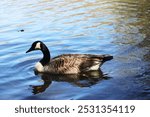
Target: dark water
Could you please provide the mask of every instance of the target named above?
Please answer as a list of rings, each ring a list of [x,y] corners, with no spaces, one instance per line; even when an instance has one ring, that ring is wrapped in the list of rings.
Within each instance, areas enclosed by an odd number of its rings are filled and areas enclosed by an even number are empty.
[[[0,79],[0,99],[150,99],[150,19],[150,4],[149,0],[83,0],[85,1],[77,0],[32,0],[28,1],[22,0],[4,0],[0,2]],[[83,76],[76,75],[66,76],[55,76],[43,74],[35,75],[33,71],[34,65],[42,56],[41,51],[33,52],[29,54],[25,53],[32,43],[37,40],[40,40],[46,43],[50,50],[52,57],[66,53],[78,53],[101,54],[110,54],[114,56],[113,60],[106,63],[101,67],[101,71],[98,73],[90,73]]]

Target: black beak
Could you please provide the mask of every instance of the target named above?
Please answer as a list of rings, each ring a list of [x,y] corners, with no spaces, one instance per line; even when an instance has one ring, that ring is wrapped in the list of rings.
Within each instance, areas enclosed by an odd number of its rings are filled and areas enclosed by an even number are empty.
[[[33,51],[33,50],[31,47],[28,51],[25,52],[27,53],[31,51]]]

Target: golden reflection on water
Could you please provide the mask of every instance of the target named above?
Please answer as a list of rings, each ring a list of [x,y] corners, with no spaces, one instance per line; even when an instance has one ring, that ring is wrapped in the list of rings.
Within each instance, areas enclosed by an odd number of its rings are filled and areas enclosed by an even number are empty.
[[[1,93],[4,97],[0,98],[15,99],[42,99],[54,99],[55,96],[58,99],[71,99],[78,95],[77,99],[81,98],[85,99],[84,95],[89,98],[92,92],[93,96],[92,99],[120,99],[121,96],[124,99],[135,99],[135,91],[141,99],[149,98],[148,97],[149,90],[148,89],[145,97],[142,97],[142,92],[139,92],[145,88],[149,89],[149,82],[148,77],[149,77],[150,51],[150,6],[149,0],[61,0],[32,0],[29,2],[22,0],[5,0],[1,1],[0,8],[1,17],[0,20],[0,43],[1,57],[0,61],[1,65],[0,74],[1,79],[0,83]],[[28,47],[34,40],[40,40],[45,42],[48,46],[53,56],[66,53],[75,53],[110,54],[114,55],[114,59],[102,67],[103,72],[114,78],[107,81],[103,80],[103,77],[97,77],[92,83],[90,82],[92,77],[90,76],[85,80],[85,76],[76,78],[76,80],[70,81],[67,76],[65,78],[53,76],[40,76],[43,81],[43,85],[36,85],[39,83],[36,76],[34,75],[32,70],[35,62],[39,60],[41,56],[41,53],[34,53],[29,57],[24,54]],[[34,94],[41,93],[43,95],[35,95],[35,97],[30,94],[33,90]],[[27,88],[29,84],[33,86],[31,91],[27,89]],[[74,90],[73,94],[69,95],[71,93],[70,88]],[[19,32],[22,28],[25,32]],[[129,90],[125,90],[127,86]],[[54,93],[57,89],[57,94]],[[93,88],[86,88],[91,86]]]

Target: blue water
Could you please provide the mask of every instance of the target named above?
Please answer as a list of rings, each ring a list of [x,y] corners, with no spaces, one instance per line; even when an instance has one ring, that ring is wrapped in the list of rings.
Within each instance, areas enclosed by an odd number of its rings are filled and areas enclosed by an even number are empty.
[[[149,74],[150,66],[150,33],[150,4],[148,0],[143,1],[143,0],[132,1],[126,0],[87,0],[83,1],[67,0],[33,0],[29,2],[22,0],[5,0],[0,2],[0,71],[0,99],[20,99],[24,100],[29,99],[42,99],[46,100],[53,99],[97,99],[95,100],[104,99],[150,99],[150,72]],[[110,54],[114,56],[114,59],[104,64],[101,68],[101,72],[97,75],[92,75],[80,76],[76,75],[68,76],[54,76],[41,74],[37,75],[33,71],[35,63],[41,59],[42,54],[39,50],[28,54],[25,53],[35,40],[41,40],[47,45],[51,52],[51,58],[61,54],[72,53],[105,54]]]

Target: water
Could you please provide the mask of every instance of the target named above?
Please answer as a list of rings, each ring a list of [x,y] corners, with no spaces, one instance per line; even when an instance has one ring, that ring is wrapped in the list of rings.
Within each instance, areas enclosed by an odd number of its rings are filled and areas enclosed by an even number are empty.
[[[0,2],[0,72],[0,99],[46,99],[104,99],[150,99],[150,37],[150,4],[148,0],[87,0],[83,1],[77,0],[34,0],[30,1],[18,0],[4,0]],[[86,74],[85,76],[74,75],[70,76],[57,76],[38,74],[40,75],[35,75],[34,70],[34,65],[42,56],[40,51],[33,52],[28,54],[25,53],[29,48],[32,43],[37,40],[41,40],[49,47],[52,57],[66,53],[78,53],[101,54],[110,54],[114,56],[114,59],[104,64],[101,68],[101,73]]]

